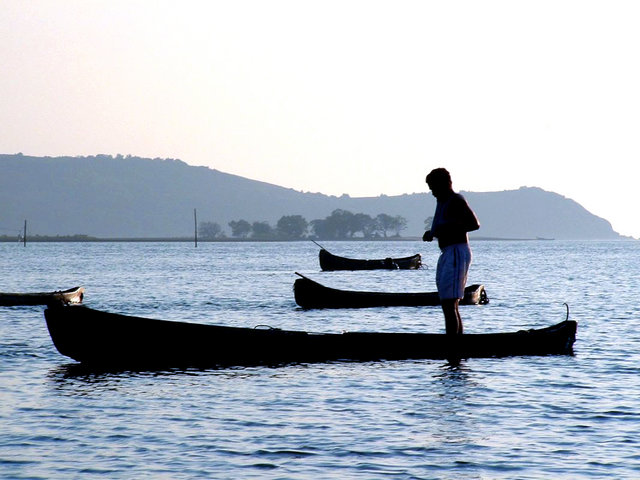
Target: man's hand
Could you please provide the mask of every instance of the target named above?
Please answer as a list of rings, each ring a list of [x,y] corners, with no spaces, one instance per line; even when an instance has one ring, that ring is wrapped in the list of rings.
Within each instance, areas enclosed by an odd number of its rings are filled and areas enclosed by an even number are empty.
[[[425,232],[422,238],[423,241],[430,242],[432,241],[434,237],[431,231],[432,230],[429,230]]]

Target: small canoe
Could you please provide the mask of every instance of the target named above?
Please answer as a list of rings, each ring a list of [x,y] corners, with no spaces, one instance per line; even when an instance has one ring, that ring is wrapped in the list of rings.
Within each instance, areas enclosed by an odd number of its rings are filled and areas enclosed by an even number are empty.
[[[301,278],[296,279],[294,283],[294,295],[296,303],[301,307],[306,309],[321,308],[356,308],[402,306],[436,306],[441,304],[438,292],[395,293],[341,290],[325,286],[299,274]],[[489,302],[484,286],[480,284],[466,286],[464,298],[460,301],[460,305],[483,305]]]
[[[60,291],[33,293],[0,293],[0,306],[14,306],[37,305],[47,305],[53,303],[73,304],[82,303],[84,295],[84,287],[76,287],[66,290]]]
[[[364,270],[387,269],[393,270],[398,269],[417,269],[421,267],[421,255],[417,254],[408,257],[396,258],[374,259],[353,259],[335,255],[323,248],[319,253],[319,260],[321,269],[325,271],[348,270]]]
[[[577,327],[576,322],[567,320],[551,327],[506,333],[465,334],[452,339],[443,334],[363,332],[329,333],[312,333],[271,328],[244,328],[160,320],[111,313],[82,306],[60,306],[49,306],[44,313],[48,329],[54,345],[61,354],[89,366],[104,368],[135,369],[151,369],[177,367],[210,367],[230,365],[273,365],[296,362],[400,360],[405,359],[438,359],[527,355],[571,354]]]

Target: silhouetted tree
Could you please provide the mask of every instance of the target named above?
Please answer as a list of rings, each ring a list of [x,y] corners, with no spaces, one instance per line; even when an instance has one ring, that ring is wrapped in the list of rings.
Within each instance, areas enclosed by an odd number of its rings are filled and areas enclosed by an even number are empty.
[[[276,228],[278,235],[286,239],[300,239],[307,233],[308,223],[301,215],[293,215],[291,216],[283,216],[278,220]]]
[[[349,211],[341,209],[335,209],[327,219],[329,226],[335,233],[335,238],[342,239],[353,237],[354,231],[354,214]]]
[[[388,231],[397,231],[399,236],[399,231],[406,228],[406,221],[403,217],[399,216],[394,217],[390,215],[386,214],[380,214],[376,216],[377,227],[379,232],[386,238]]]
[[[253,232],[252,237],[258,239],[267,239],[272,237],[273,231],[272,227],[270,226],[268,222],[264,221],[259,222],[257,221],[252,223],[252,230]]]
[[[225,236],[224,235],[221,226],[215,222],[200,222],[198,229],[198,233],[201,238],[206,239],[213,239]]]
[[[340,239],[353,238],[355,233],[362,232],[364,238],[372,238],[380,234],[387,238],[387,232],[394,231],[396,236],[400,236],[400,232],[406,228],[407,222],[405,218],[401,216],[392,216],[385,214],[380,214],[374,218],[366,214],[360,213],[356,214],[342,209],[335,209],[332,214],[324,219],[317,219],[310,222],[310,226],[313,233],[318,239]]]
[[[252,227],[250,223],[245,220],[240,220],[236,221],[232,221],[228,223],[228,224],[232,231],[231,233],[233,237],[245,238],[252,232]]]
[[[375,219],[376,223],[376,230],[382,234],[386,239],[387,235],[387,232],[390,228],[392,217],[387,214],[378,214]]]
[[[335,239],[335,231],[330,228],[329,222],[325,219],[317,219],[310,222],[310,226],[313,233],[317,238],[326,240],[329,239]]]
[[[401,231],[406,229],[407,227],[407,220],[403,217],[399,215],[393,217],[392,228],[395,232],[395,236],[399,237]]]
[[[362,213],[358,213],[354,215],[353,222],[353,229],[354,233],[358,232],[362,232],[364,238],[370,238],[374,236],[376,229],[376,225],[374,219],[370,215]]]

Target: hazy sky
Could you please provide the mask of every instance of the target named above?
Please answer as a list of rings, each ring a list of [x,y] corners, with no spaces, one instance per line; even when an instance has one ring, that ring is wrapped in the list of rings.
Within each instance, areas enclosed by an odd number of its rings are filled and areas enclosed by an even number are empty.
[[[425,1],[289,1],[3,0],[0,4],[0,153],[58,156],[103,154],[172,158],[303,191],[360,196],[392,195],[426,191],[424,177],[431,168],[443,166],[451,170],[456,190],[493,191],[535,186],[562,194],[611,222],[618,233],[640,237],[640,198],[636,186],[640,178],[640,1]]]

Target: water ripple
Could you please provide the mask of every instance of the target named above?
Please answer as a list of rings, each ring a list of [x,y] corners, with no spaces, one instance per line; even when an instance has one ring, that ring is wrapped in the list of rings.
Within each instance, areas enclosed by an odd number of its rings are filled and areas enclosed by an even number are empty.
[[[484,283],[492,300],[488,306],[461,308],[466,332],[504,331],[545,326],[565,319],[564,301],[570,303],[570,317],[580,322],[574,356],[471,359],[456,365],[435,361],[347,362],[205,369],[170,369],[157,372],[91,371],[61,356],[52,345],[39,307],[0,309],[0,423],[0,478],[75,478],[354,478],[442,479],[637,478],[640,467],[640,333],[636,326],[640,305],[636,299],[640,278],[640,249],[635,242],[475,242],[470,283]],[[440,308],[396,308],[308,311],[297,309],[291,292],[296,270],[337,288],[407,291],[433,291],[433,269],[410,272],[319,272],[316,246],[304,242],[287,244],[204,244],[196,250],[181,244],[33,244],[23,250],[0,244],[1,270],[5,291],[40,291],[84,284],[87,305],[109,311],[158,318],[251,327],[257,324],[312,331],[444,331]],[[426,264],[434,265],[438,253],[419,242],[329,242],[328,249],[370,258],[421,252]]]

